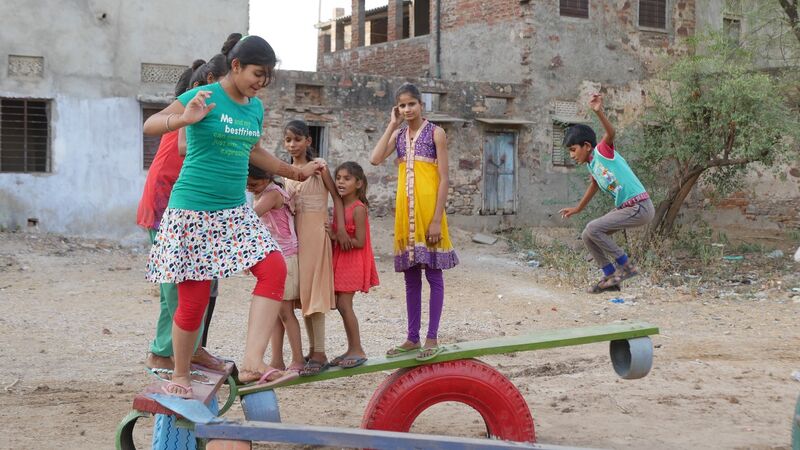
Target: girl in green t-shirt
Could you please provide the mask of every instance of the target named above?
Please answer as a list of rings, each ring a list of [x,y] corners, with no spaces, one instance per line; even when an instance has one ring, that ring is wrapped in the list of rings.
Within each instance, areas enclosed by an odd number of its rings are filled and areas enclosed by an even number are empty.
[[[281,161],[258,144],[263,118],[263,107],[256,93],[270,83],[276,62],[274,51],[265,40],[257,36],[246,36],[237,42],[228,55],[229,73],[217,83],[190,90],[162,111],[148,118],[144,125],[144,134],[157,136],[187,126],[187,155],[179,177],[173,189],[149,258],[147,277],[152,282],[178,284],[178,307],[175,313],[172,332],[175,367],[171,382],[165,383],[162,389],[167,394],[185,398],[194,397],[190,375],[190,358],[208,300],[211,279],[226,278],[247,269],[257,278],[250,306],[244,359],[238,372],[242,382],[257,382],[271,385],[297,376],[295,372],[284,372],[267,367],[263,359],[271,332],[280,311],[286,273],[286,266],[277,244],[252,209],[245,204],[245,188],[249,163],[286,178],[302,180],[322,170],[325,166],[318,162],[299,169]]]

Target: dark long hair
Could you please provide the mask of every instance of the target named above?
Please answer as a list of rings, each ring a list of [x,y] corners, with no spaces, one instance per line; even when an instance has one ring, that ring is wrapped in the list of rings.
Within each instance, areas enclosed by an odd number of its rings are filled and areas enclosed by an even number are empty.
[[[229,36],[227,43],[236,41],[227,55],[227,63],[229,70],[232,66],[233,59],[239,60],[241,67],[253,64],[266,67],[267,69],[267,75],[266,86],[271,82],[274,72],[274,68],[277,63],[277,59],[274,51],[268,42],[262,38],[256,35],[242,36],[240,34],[238,40],[236,36],[238,32]]]
[[[248,167],[248,177],[258,180],[269,180],[276,184],[282,188],[284,187],[274,174],[268,172],[256,166],[249,164]]]
[[[310,130],[308,126],[304,121],[300,120],[293,120],[284,125],[284,136],[287,131],[291,131],[293,134],[304,137],[309,138],[311,137]],[[314,159],[314,154],[313,149],[311,145],[309,145],[306,150],[306,158],[309,162]]]
[[[348,161],[339,165],[334,173],[334,174],[338,174],[341,169],[346,171],[357,180],[362,182],[362,187],[357,189],[356,194],[357,198],[368,207],[369,203],[367,197],[368,182],[363,169],[359,164],[353,161]]]
[[[228,55],[234,46],[238,43],[242,36],[240,33],[232,33],[226,39],[219,53],[215,55],[207,62],[198,68],[194,73],[191,79],[190,86],[194,86],[196,82],[199,87],[207,84],[209,75],[213,76],[214,80],[218,80],[227,74],[229,70],[228,59]]]
[[[188,90],[192,88],[192,83],[190,81],[196,71],[206,63],[203,59],[196,59],[189,68],[185,69],[180,76],[176,84],[175,89],[175,96],[176,98]]]
[[[403,94],[407,94],[411,96],[421,103],[422,101],[422,96],[419,90],[414,84],[406,82],[399,87],[395,92],[395,101],[397,102],[399,96]]]

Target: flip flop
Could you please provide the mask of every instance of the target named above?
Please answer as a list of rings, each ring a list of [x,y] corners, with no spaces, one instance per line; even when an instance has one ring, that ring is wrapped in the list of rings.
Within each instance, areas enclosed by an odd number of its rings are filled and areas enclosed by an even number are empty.
[[[393,358],[412,353],[421,351],[421,347],[405,348],[401,346],[396,346],[385,353],[386,358]]]
[[[261,387],[267,387],[274,386],[287,381],[297,378],[299,374],[293,371],[285,371],[283,375],[273,380],[267,381],[267,379],[271,374],[276,373],[280,373],[281,371],[273,368],[266,371],[259,379],[255,384]]]
[[[299,375],[302,370],[303,370],[304,366],[305,365],[300,364],[299,367],[296,365],[291,365],[285,370],[295,372]]]
[[[432,347],[423,349],[420,353],[415,359],[420,362],[432,360],[433,359],[445,350],[445,348],[437,345],[436,347]],[[421,354],[427,351],[431,352],[427,355],[424,356]]]
[[[186,399],[193,399],[193,390],[191,386],[187,386],[177,383],[169,381],[161,387],[162,392],[167,395],[179,398]],[[177,386],[185,391],[184,393],[178,393],[169,391],[169,387]]]
[[[343,369],[351,369],[359,366],[365,363],[369,359],[365,357],[352,357],[350,358],[343,358],[339,365]],[[351,364],[345,364],[349,362]]]
[[[147,368],[147,371],[161,381],[166,382],[171,382],[171,377],[174,371],[172,369],[156,368]],[[210,380],[207,375],[206,375],[200,371],[195,370],[191,370],[189,375],[193,377],[192,382],[207,385],[211,385],[216,384]]]
[[[337,367],[344,359],[345,361],[345,356],[344,354],[336,357],[329,362],[329,365],[332,367]]]
[[[304,376],[303,377],[316,375],[328,369],[330,365],[328,361],[322,363],[313,360],[309,360],[308,362],[300,373],[300,376]]]

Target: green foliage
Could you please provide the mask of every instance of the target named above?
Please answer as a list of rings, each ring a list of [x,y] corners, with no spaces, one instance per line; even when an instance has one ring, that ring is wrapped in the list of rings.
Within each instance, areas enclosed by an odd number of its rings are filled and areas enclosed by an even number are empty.
[[[656,88],[649,94],[653,104],[637,124],[622,131],[626,152],[640,163],[631,165],[641,179],[654,181],[647,185],[657,204],[662,199],[680,206],[684,198],[677,194],[685,186],[701,182],[716,195],[724,195],[741,187],[744,173],[753,162],[770,167],[787,161],[790,156],[796,158],[796,146],[800,139],[800,123],[797,112],[792,110],[787,103],[780,80],[768,73],[755,69],[750,55],[721,36],[711,36],[690,39],[690,52],[671,66],[655,84]],[[665,217],[657,214],[655,226]],[[662,214],[668,210],[659,208]]]

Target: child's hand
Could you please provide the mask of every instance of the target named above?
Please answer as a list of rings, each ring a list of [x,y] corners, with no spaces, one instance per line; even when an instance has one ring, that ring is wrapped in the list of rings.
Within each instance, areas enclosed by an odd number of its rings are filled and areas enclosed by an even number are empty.
[[[336,235],[336,241],[338,242],[339,246],[342,250],[348,250],[352,249],[352,242],[350,238],[345,230],[337,230]]]
[[[326,167],[326,164],[322,161],[318,160],[314,160],[306,164],[300,171],[300,179],[297,181],[304,181],[313,175],[321,173]]]
[[[573,215],[574,215],[580,212],[580,209],[576,207],[570,207],[568,208],[564,208],[559,211],[560,214],[563,219],[567,219]]]
[[[398,128],[402,121],[403,120],[400,113],[399,108],[398,106],[393,106],[389,124],[390,128],[394,129]]]
[[[441,239],[441,225],[439,221],[434,220],[429,226],[426,235],[426,239],[428,244],[433,245],[437,244]]]
[[[589,102],[589,106],[593,111],[598,112],[602,110],[603,108],[603,98],[602,94],[596,93],[595,93],[591,95],[591,98]]]
[[[186,123],[191,124],[197,123],[205,117],[216,105],[216,103],[206,104],[207,99],[211,97],[211,91],[203,90],[197,92],[194,98],[187,103],[181,117]]]

